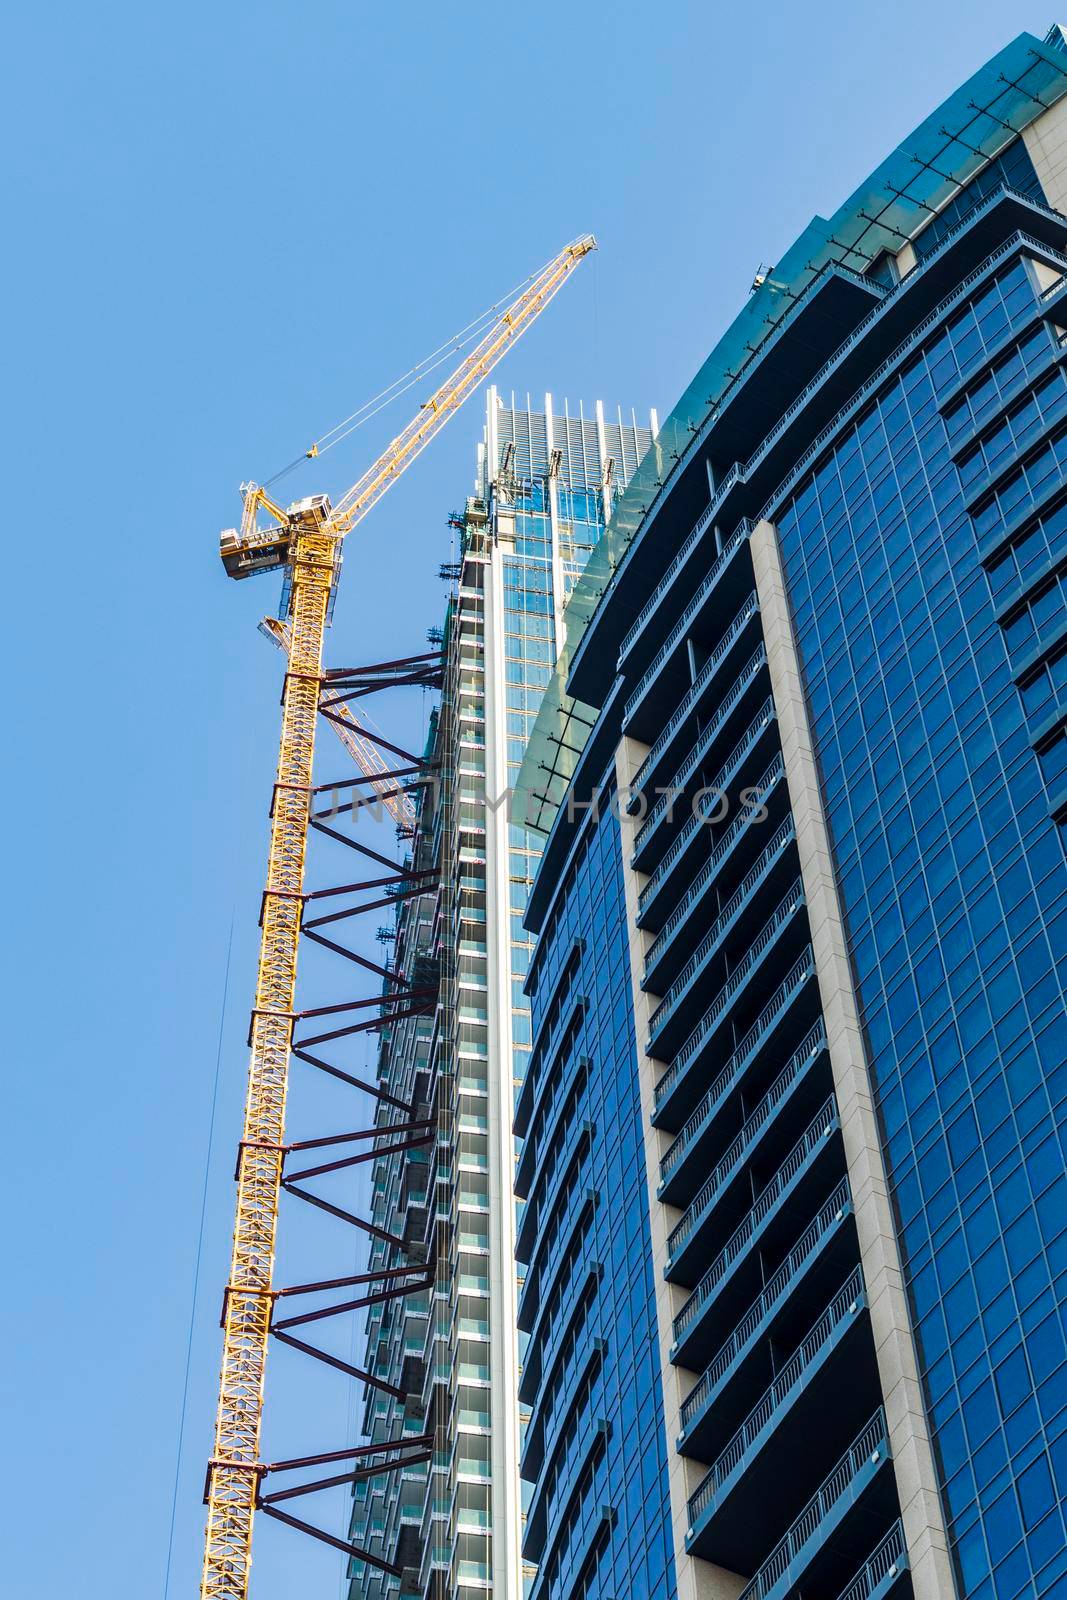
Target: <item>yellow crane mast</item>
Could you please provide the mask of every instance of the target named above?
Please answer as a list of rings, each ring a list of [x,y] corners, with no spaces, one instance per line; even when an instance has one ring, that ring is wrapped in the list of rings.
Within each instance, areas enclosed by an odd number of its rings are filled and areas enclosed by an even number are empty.
[[[289,646],[276,781],[274,786],[257,985],[251,1022],[248,1085],[238,1162],[236,1215],[230,1271],[224,1299],[222,1363],[214,1445],[206,1482],[207,1523],[201,1600],[247,1600],[253,1518],[264,1465],[259,1457],[266,1360],[273,1294],[272,1277],[283,1160],[288,1067],[291,1050],[316,720],[321,700],[323,639],[339,569],[341,541],[378,501],[538,315],[596,243],[590,234],[571,243],[542,270],[336,507],[322,494],[301,499],[283,511],[258,484],[245,485],[242,527],[220,535],[220,553],[227,575],[237,579],[283,568],[287,577]],[[261,508],[274,520],[264,529],[257,525]]]
[[[415,827],[416,811],[410,797],[399,785],[402,781],[389,773],[389,764],[366,733],[359,715],[337,697],[327,700],[326,706],[335,734],[399,828],[408,831]],[[290,649],[291,633],[288,625],[273,617],[265,617],[259,625],[261,631],[288,655]]]

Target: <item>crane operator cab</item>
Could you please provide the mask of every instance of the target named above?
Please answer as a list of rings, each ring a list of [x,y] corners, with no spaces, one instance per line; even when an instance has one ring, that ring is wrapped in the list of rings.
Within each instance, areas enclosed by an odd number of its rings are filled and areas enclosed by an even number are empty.
[[[327,527],[331,519],[332,507],[328,494],[317,494],[294,502],[285,513],[286,521],[243,535],[235,528],[225,529],[220,536],[220,557],[228,576],[239,579],[282,568],[287,564],[293,531],[317,532]]]

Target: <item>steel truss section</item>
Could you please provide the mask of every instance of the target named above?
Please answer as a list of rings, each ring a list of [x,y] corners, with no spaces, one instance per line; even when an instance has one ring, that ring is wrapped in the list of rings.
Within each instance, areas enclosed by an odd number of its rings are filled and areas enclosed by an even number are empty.
[[[400,686],[440,687],[440,652],[323,674],[317,655],[333,572],[330,540],[302,535],[298,543],[290,662],[284,688],[282,752],[271,804],[271,845],[267,883],[260,902],[261,964],[247,1039],[252,1053],[244,1127],[235,1164],[238,1201],[233,1257],[222,1304],[223,1364],[219,1421],[205,1483],[208,1525],[202,1593],[223,1600],[246,1600],[251,1522],[255,1509],[393,1577],[402,1568],[281,1508],[282,1501],[409,1468],[432,1458],[432,1435],[411,1435],[273,1463],[259,1460],[259,1432],[267,1345],[270,1338],[406,1404],[408,1392],[385,1377],[324,1350],[307,1336],[318,1323],[432,1289],[435,1274],[423,1248],[305,1187],[316,1178],[408,1153],[434,1142],[436,1126],[427,1107],[415,1106],[382,1083],[367,1082],[319,1053],[329,1043],[435,1011],[437,983],[415,985],[394,968],[374,961],[322,931],[436,889],[439,871],[395,861],[329,823],[380,803],[382,781],[408,780],[395,793],[411,793],[437,781],[426,762],[374,732],[366,736],[407,764],[319,785],[311,784],[315,713],[338,722],[336,705]],[[331,1279],[276,1288],[271,1285],[279,1196],[282,1191],[346,1223],[400,1254],[401,1262]],[[286,1144],[283,1127],[291,1056],[370,1098],[379,1109],[371,1124]],[[295,1008],[296,949],[301,936],[379,980],[379,991],[301,1010]],[[307,838],[313,830],[346,845],[379,871],[354,881],[306,892],[303,883]],[[266,1491],[271,1476],[344,1461],[354,1464],[343,1473]],[[295,1297],[357,1292],[308,1310],[287,1311]],[[339,1026],[303,1033],[304,1026],[337,1017]],[[309,917],[323,903],[334,905],[354,897],[353,903]],[[329,793],[334,804],[316,808],[318,798]],[[371,796],[355,792],[369,783]]]

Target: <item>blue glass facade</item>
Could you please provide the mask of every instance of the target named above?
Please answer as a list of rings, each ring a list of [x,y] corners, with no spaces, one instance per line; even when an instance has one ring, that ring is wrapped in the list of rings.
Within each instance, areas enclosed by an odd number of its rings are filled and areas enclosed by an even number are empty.
[[[1043,770],[1033,740],[1064,711],[1054,654],[1067,617],[1056,574],[1067,556],[1067,398],[1060,333],[1024,247],[979,279],[964,304],[928,331],[815,468],[771,511],[779,530],[879,1103],[926,1388],[963,1592],[971,1597],[1043,1592],[1067,1571],[1063,1502],[1067,1497],[1067,1177],[1067,1032],[1064,985],[1067,944],[1067,866],[1050,808],[1063,779]],[[1067,261],[1044,256],[1058,273]]]
[[[1044,43],[1022,36],[937,111],[828,223],[817,218],[707,362],[663,430],[670,441],[629,495],[568,642],[567,679],[540,720],[522,775],[531,815],[550,828],[528,918],[541,931],[531,978],[545,1039],[533,1056],[547,1096],[572,1058],[555,1043],[569,994],[583,995],[621,951],[630,977],[635,1054],[599,1058],[588,1040],[581,1071],[603,1100],[632,1093],[647,1188],[602,1191],[595,1210],[613,1241],[637,1218],[654,1261],[646,1323],[666,1441],[660,1499],[671,1568],[678,1589],[754,1600],[1043,1597],[1067,1593],[1067,999],[1067,607],[1067,218],[1067,59],[1058,29]],[[628,906],[622,945],[606,925],[584,944],[589,888],[573,865],[592,840],[612,841]],[[606,765],[627,778],[616,813],[577,823],[560,785],[585,802]],[[603,1452],[596,1505],[619,1507],[626,1462]],[[585,1593],[573,1575],[540,1575],[541,1593]],[[542,1244],[543,1211],[523,1229],[531,1260]],[[544,1334],[533,1321],[526,1363],[537,1370]],[[542,1426],[543,1394],[529,1390],[531,1436]],[[590,1429],[602,1414],[583,1394],[576,1408]],[[530,1138],[530,1105],[524,1090],[516,1132]]]
[[[548,915],[530,977],[534,1027],[532,1061],[518,1102],[517,1127],[525,1138],[515,1186],[527,1201],[519,1232],[519,1252],[526,1268],[518,1315],[525,1343],[520,1399],[530,1410],[521,1466],[530,1488],[523,1556],[538,1567],[529,1600],[605,1600],[625,1593],[670,1600],[675,1594],[666,1475],[667,1453],[657,1361],[654,1290],[621,860],[617,823],[609,812],[598,820],[591,815],[578,835],[556,905]]]

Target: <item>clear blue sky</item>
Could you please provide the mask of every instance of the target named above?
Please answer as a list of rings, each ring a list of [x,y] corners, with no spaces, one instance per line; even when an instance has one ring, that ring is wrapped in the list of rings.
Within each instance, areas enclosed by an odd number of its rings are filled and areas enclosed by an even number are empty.
[[[756,265],[776,258],[816,211],[827,213],[952,87],[1024,26],[1040,34],[1055,18],[1041,9],[971,0],[895,4],[579,3],[370,6],[359,1],[93,6],[39,2],[10,12],[5,29],[5,415],[8,664],[7,900],[9,1059],[3,1384],[3,1592],[21,1600],[74,1592],[83,1600],[162,1596],[193,1267],[228,931],[237,917],[171,1594],[195,1593],[218,1352],[217,1308],[226,1265],[279,681],[278,662],[253,625],[276,598],[273,584],[228,585],[217,563],[217,530],[236,519],[238,481],[267,474],[582,230],[595,230],[603,247],[499,373],[502,386],[666,412],[744,296]],[[480,421],[472,404],[349,543],[330,656],[338,664],[418,649],[440,613],[447,513],[468,491]],[[344,1442],[345,1386],[275,1349],[268,1453],[299,1453]],[[340,1558],[272,1525],[259,1527],[255,1600],[338,1594]],[[299,492],[346,486],[404,413],[300,479]],[[282,1276],[335,1267],[351,1241],[302,1221],[289,1229],[302,1255]],[[345,1126],[344,1108],[299,1097],[292,1126]]]

